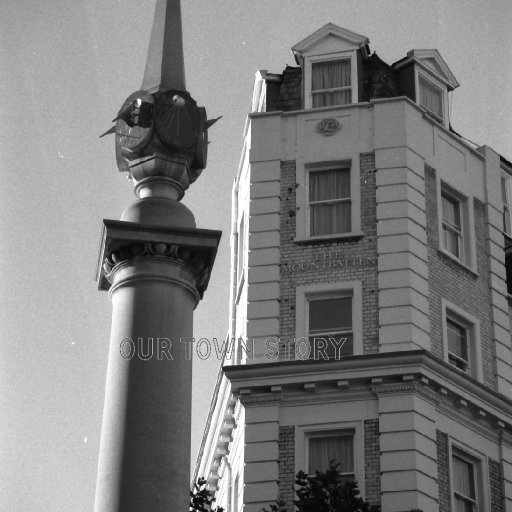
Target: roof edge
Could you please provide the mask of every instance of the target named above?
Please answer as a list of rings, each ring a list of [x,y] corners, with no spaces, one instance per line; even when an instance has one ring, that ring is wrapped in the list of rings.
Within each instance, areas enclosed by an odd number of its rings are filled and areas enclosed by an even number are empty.
[[[358,45],[359,47],[364,46],[369,44],[369,39],[368,37],[338,26],[332,23],[328,23],[323,26],[312,34],[292,46],[292,52],[296,55],[300,55],[319,41],[330,35],[346,40]]]

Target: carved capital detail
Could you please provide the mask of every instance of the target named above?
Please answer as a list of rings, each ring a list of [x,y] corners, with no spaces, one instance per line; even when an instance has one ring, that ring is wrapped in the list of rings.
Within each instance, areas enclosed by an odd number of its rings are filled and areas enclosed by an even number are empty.
[[[140,258],[155,258],[172,260],[188,266],[193,272],[196,278],[196,285],[201,295],[209,278],[209,268],[205,257],[200,253],[191,248],[169,243],[159,242],[143,242],[126,245],[111,252],[105,257],[103,264],[104,275],[112,285],[113,275],[117,266],[131,259]]]

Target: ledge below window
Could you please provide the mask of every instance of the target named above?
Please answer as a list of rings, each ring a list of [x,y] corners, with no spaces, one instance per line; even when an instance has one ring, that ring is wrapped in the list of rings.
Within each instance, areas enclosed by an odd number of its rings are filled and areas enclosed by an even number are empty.
[[[361,232],[354,232],[352,233],[344,234],[340,234],[326,235],[314,237],[296,237],[293,241],[298,244],[316,244],[328,242],[332,241],[349,242],[357,241],[365,235]]]
[[[478,278],[479,276],[478,272],[473,269],[457,258],[450,253],[440,248],[439,247],[438,253],[441,257],[455,264],[464,270],[471,274],[471,277]]]

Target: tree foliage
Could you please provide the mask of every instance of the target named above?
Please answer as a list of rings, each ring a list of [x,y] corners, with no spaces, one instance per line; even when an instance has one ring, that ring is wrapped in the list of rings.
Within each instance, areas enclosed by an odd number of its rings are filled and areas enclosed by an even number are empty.
[[[313,477],[301,471],[296,474],[294,490],[297,498],[294,502],[298,512],[380,512],[380,506],[370,504],[362,498],[356,481],[347,480],[343,478],[338,468],[339,465],[332,461],[328,470],[324,472],[317,472]],[[283,501],[279,499],[269,506],[269,510],[263,508],[261,512],[294,512],[287,510]],[[415,509],[410,512],[421,512],[421,510]]]
[[[194,484],[194,490],[190,492],[190,512],[224,512],[224,509],[221,507],[212,508],[212,505],[215,500],[214,495],[208,490],[206,486],[207,482],[204,478],[199,478]]]
[[[308,476],[303,471],[299,471],[296,476],[295,482],[296,486],[295,491],[297,498],[294,502],[297,508],[298,512],[380,512],[380,507],[376,505],[371,505],[361,497],[356,481],[348,480],[344,480],[338,469],[338,464],[331,463],[329,469],[323,473],[317,471],[315,476]]]
[[[370,504],[362,498],[356,481],[344,479],[338,469],[339,465],[332,461],[328,470],[324,472],[318,472],[313,476],[308,475],[302,471],[297,472],[295,480],[295,493],[297,498],[294,502],[298,512],[380,512],[380,506]],[[194,485],[194,490],[190,492],[190,512],[225,512],[222,507],[211,508],[215,500],[213,493],[206,487],[207,481],[200,477]],[[280,498],[274,503],[269,505],[269,509],[263,508],[261,512],[295,512],[287,510],[284,502]],[[414,509],[410,512],[423,512],[418,509]]]

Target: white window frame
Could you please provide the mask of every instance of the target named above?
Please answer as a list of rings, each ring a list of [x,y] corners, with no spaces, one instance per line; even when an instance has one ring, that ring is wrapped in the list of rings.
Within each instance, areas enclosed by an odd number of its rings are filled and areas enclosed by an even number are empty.
[[[341,294],[340,292],[333,295],[326,293],[328,294],[312,295],[307,297],[307,311],[308,339],[313,338],[313,347],[309,346],[313,349],[313,354],[310,354],[310,358],[314,358],[315,354],[315,348],[316,340],[326,340],[329,349],[329,340],[336,334],[341,336],[338,341],[342,340],[344,335],[351,335],[353,339],[353,328],[343,331],[339,329],[334,332],[325,331],[314,334],[311,333],[310,319],[311,315],[311,302],[327,299],[350,299],[350,310],[351,322],[352,320],[352,313],[354,306],[354,301],[352,293]],[[323,357],[319,360],[325,360]]]
[[[334,161],[323,161],[297,162],[297,169],[296,178],[297,182],[296,197],[297,210],[296,225],[296,234],[295,241],[324,240],[347,238],[362,236],[361,225],[360,190],[360,166],[359,155],[354,154],[349,157]],[[310,222],[309,189],[309,173],[317,171],[338,169],[348,168],[350,172],[351,228],[350,232],[329,234],[323,235],[311,235]]]
[[[454,442],[451,438],[450,442],[449,457],[450,491],[451,509],[456,511],[456,502],[454,486],[454,471],[453,458],[455,452],[455,456],[474,465],[475,471],[475,483],[476,505],[474,512],[486,512],[490,509],[489,496],[488,490],[489,486],[487,475],[488,475],[488,469],[486,461],[486,457],[482,454],[459,442]]]
[[[335,198],[318,202],[314,202],[310,201],[309,196],[310,183],[311,175],[325,171],[334,171],[349,172],[350,180],[350,186],[351,184],[352,171],[349,164],[345,163],[340,163],[340,165],[333,163],[334,164],[320,165],[317,167],[314,165],[309,166],[307,170],[308,189],[307,208],[307,217],[308,229],[311,237],[317,238],[320,237],[331,237],[341,235],[345,235],[348,233],[352,232],[352,188],[351,188],[349,197],[339,198]],[[344,202],[350,202],[351,208],[350,206],[351,215],[350,228],[348,231],[340,233],[329,233],[321,235],[311,235],[311,210],[312,204],[329,203],[327,204],[340,203]]]
[[[415,80],[416,102],[423,109],[434,119],[446,127],[448,127],[449,122],[448,103],[448,93],[446,85],[445,85],[433,76],[421,69],[415,66]],[[442,119],[435,113],[426,108],[421,102],[420,83],[421,79],[425,81],[430,85],[437,89],[441,92],[442,110]]]
[[[473,197],[464,195],[445,182],[440,180],[438,182],[438,192],[437,196],[438,202],[438,222],[439,244],[439,250],[448,257],[466,267],[476,274],[476,255],[474,225],[474,220]],[[458,257],[447,249],[444,245],[443,226],[443,213],[442,196],[445,195],[459,203],[461,228],[461,239],[460,256]]]
[[[299,471],[307,472],[309,465],[309,437],[316,436],[329,435],[329,433],[343,432],[344,431],[353,433],[354,467],[354,475],[361,495],[365,497],[365,461],[364,438],[364,422],[360,421],[344,421],[342,422],[329,422],[313,424],[307,424],[297,425],[295,431],[295,474]]]
[[[362,283],[359,281],[346,281],[348,282],[328,283],[322,283],[296,286],[296,319],[295,340],[302,338],[309,339],[309,300],[314,299],[344,297],[352,296],[352,322],[353,344],[353,355],[363,354],[363,347],[362,334],[363,330],[362,317]]]
[[[315,107],[318,108],[332,108],[354,104],[359,102],[358,94],[357,49],[349,51],[314,55],[305,55],[304,93],[305,103],[305,109],[313,108],[312,79],[312,67],[313,63],[317,63],[324,62],[342,60],[350,60],[351,70],[351,103],[339,105],[322,107]]]
[[[450,364],[453,368],[482,382],[481,348],[480,329],[480,323],[478,319],[451,302],[447,301],[446,299],[442,299],[443,344],[444,360]],[[450,362],[449,358],[448,337],[448,328],[447,323],[448,319],[466,329],[468,350],[468,367],[466,372]]]
[[[459,198],[454,196],[454,195],[442,190],[441,193],[441,212],[442,234],[442,239],[443,249],[457,259],[464,261],[464,257],[465,253],[464,248],[464,208],[463,204]],[[445,220],[444,214],[443,199],[445,198],[454,205],[454,209],[457,211],[459,219],[459,225],[453,225]],[[447,231],[456,237],[457,243],[457,254],[449,250],[445,244],[444,239],[444,232]]]

